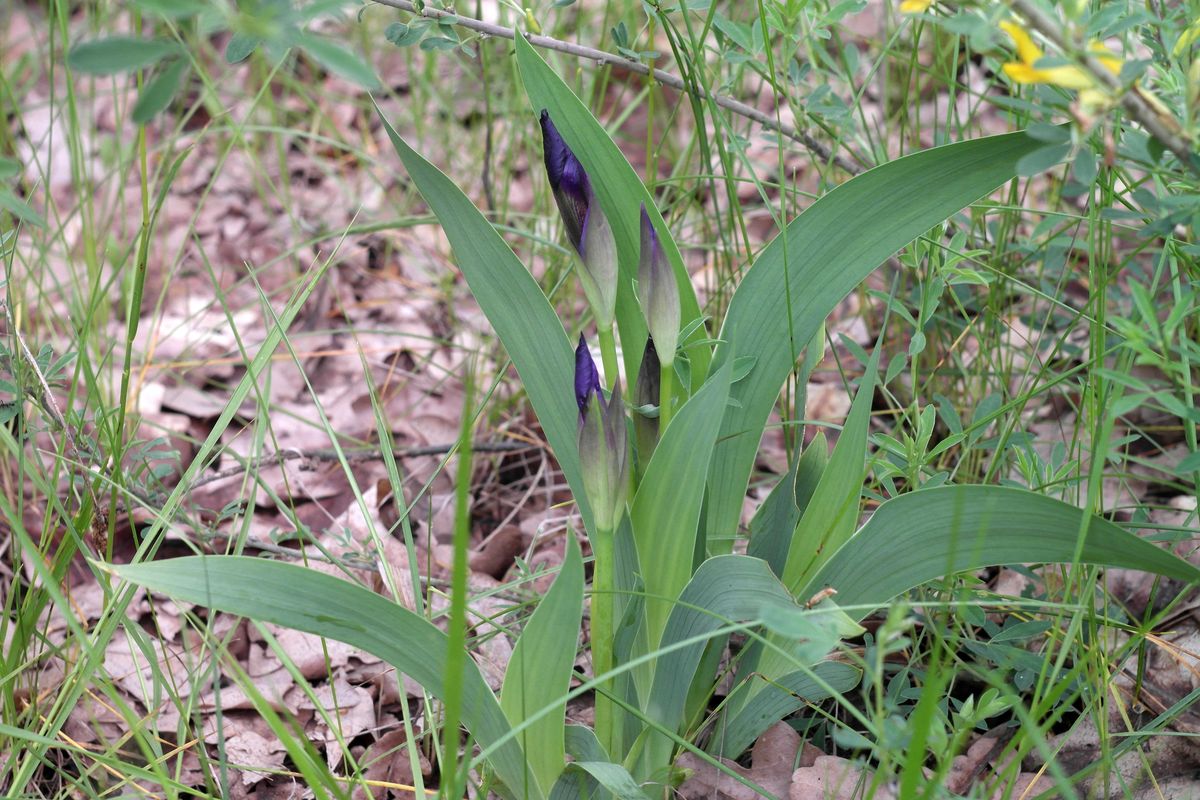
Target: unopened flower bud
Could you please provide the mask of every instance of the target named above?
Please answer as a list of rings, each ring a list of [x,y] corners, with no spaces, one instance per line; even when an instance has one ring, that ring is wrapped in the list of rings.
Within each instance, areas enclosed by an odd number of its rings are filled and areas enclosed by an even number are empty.
[[[540,118],[543,135],[543,151],[549,182],[569,239],[579,255],[582,266],[578,273],[586,297],[598,326],[603,330],[610,329],[615,313],[618,276],[617,248],[611,227],[593,192],[589,178],[581,163],[557,131],[547,111],[543,109]]]
[[[679,291],[674,274],[644,205],[641,209],[641,248],[638,273],[638,293],[643,313],[661,365],[670,366],[673,362],[678,340],[681,315]]]

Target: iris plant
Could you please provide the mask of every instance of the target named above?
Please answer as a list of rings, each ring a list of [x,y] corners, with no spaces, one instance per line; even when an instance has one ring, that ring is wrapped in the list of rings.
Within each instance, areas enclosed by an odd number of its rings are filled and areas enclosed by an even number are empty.
[[[613,231],[596,197],[590,177],[558,131],[547,111],[540,114],[548,179],[568,237],[579,257],[578,276],[597,326],[608,391],[606,399],[594,361],[582,334],[575,355],[574,389],[579,412],[578,447],[584,491],[593,514],[591,541],[594,558],[591,641],[594,676],[606,675],[613,667],[613,536],[623,518],[630,490],[632,458],[625,409],[619,384],[613,327],[619,274],[618,256]],[[644,204],[642,208],[637,292],[649,333],[643,362],[634,392],[636,401],[648,412],[635,420],[639,460],[643,468],[670,419],[674,381],[673,372],[681,319],[680,294],[673,270]],[[605,695],[596,694],[596,728],[602,744],[613,745],[615,708]],[[658,401],[657,421],[653,419],[653,402]]]

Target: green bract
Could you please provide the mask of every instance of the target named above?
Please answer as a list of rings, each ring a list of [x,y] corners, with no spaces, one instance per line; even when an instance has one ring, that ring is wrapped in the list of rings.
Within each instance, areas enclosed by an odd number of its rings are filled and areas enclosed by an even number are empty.
[[[640,255],[638,273],[638,292],[643,312],[660,364],[668,367],[672,365],[678,340],[681,316],[680,297],[674,274],[651,221],[643,204],[640,215],[641,223]]]
[[[605,403],[598,392],[593,392],[581,415],[578,439],[578,449],[583,478],[583,487],[593,511],[595,523],[600,530],[611,531],[620,520],[628,494],[629,480],[629,445],[627,440],[625,412],[618,388]]]

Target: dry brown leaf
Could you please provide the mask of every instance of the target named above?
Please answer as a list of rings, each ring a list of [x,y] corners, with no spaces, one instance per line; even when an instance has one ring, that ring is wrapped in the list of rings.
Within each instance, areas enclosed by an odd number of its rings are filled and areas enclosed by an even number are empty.
[[[793,773],[789,796],[791,800],[810,800],[815,797],[830,800],[895,800],[897,794],[890,787],[882,786],[872,789],[873,774],[868,770],[842,757],[823,755],[816,759],[812,766],[799,768]]]
[[[225,752],[230,762],[239,768],[240,781],[248,787],[268,777],[271,771],[281,769],[287,754],[286,749],[277,737],[265,737],[251,729],[242,728],[231,723],[226,728]]]
[[[778,722],[766,730],[754,744],[751,753],[752,767],[749,774],[752,779],[773,794],[781,798],[787,796],[802,741],[800,736],[787,722]]]
[[[360,760],[360,764],[366,768],[366,781],[378,784],[386,783],[392,786],[370,785],[370,796],[376,800],[383,800],[387,797],[403,800],[417,797],[415,792],[402,790],[398,786],[414,786],[411,754],[406,744],[407,740],[405,730],[401,727],[388,732],[369,746]],[[423,752],[418,750],[418,763],[423,777],[428,778],[432,771],[430,763]],[[353,796],[356,800],[365,800],[368,792],[361,786],[356,786]]]

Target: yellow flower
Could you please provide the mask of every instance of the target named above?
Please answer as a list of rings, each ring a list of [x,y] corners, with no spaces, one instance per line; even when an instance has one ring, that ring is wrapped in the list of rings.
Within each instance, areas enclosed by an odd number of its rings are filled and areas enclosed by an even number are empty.
[[[928,10],[932,5],[935,0],[902,0],[900,7],[901,13],[910,14],[921,13]]]
[[[1016,83],[1031,83],[1050,84],[1066,88],[1093,92],[1099,90],[1098,83],[1087,71],[1076,65],[1067,65],[1039,68],[1034,65],[1043,57],[1043,52],[1034,42],[1029,33],[1016,23],[1009,21],[1002,21],[999,26],[1013,39],[1019,61],[1003,64],[1004,72]],[[1115,74],[1119,74],[1123,61],[1098,42],[1092,42],[1088,47],[1106,68]]]

